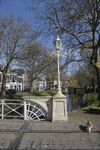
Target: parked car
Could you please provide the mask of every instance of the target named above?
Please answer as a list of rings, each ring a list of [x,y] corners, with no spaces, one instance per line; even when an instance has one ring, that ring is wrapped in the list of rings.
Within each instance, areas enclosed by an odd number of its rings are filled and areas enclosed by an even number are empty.
[[[6,91],[6,95],[9,95],[16,94],[17,90],[15,89],[9,89],[7,90]]]
[[[30,88],[27,88],[23,91],[26,92],[30,92]]]

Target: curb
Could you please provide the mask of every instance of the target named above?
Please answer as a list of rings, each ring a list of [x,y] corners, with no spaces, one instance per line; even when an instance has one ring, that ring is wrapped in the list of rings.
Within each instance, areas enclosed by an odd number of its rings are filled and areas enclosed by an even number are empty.
[[[48,130],[26,130],[28,131],[24,130],[0,130],[0,132],[3,132],[1,133],[6,132],[12,132],[17,133],[15,132],[20,133],[88,133],[86,131],[84,132],[81,130],[75,130],[77,131],[73,130],[50,130],[52,131]],[[92,133],[96,132],[100,132],[100,131],[96,131],[92,130]]]

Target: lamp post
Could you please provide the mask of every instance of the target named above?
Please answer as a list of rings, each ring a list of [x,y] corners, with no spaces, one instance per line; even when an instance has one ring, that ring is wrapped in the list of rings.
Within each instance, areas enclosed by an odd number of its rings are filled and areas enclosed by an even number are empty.
[[[61,91],[60,78],[60,74],[59,61],[59,51],[61,48],[62,44],[62,40],[60,40],[58,35],[57,34],[57,38],[54,42],[53,40],[53,43],[57,52],[57,57],[58,71],[58,85],[57,92],[55,96],[62,96],[60,97],[64,96]]]

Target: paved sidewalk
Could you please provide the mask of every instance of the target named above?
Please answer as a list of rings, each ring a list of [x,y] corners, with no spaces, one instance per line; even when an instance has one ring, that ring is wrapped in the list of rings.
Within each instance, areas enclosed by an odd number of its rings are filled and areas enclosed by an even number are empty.
[[[93,127],[92,132],[96,132],[94,131],[100,132],[100,114],[98,115],[94,114],[90,114],[83,111],[74,111],[72,112],[68,112],[68,116],[69,122],[67,123],[54,123],[47,121],[27,121],[21,120],[15,119],[17,120],[11,119],[12,120],[8,119],[0,119],[0,131],[8,131],[25,132],[46,132],[50,133],[57,132],[74,133],[85,132],[87,119],[90,119],[93,125]]]
[[[54,123],[47,121],[28,121],[13,119],[0,119],[0,150],[32,150],[36,149],[37,150],[46,149],[50,149],[54,150],[55,149],[59,150],[60,149],[64,150],[69,149],[100,149],[100,115],[92,114],[82,111],[78,111],[68,112],[68,116],[69,122],[67,123]],[[86,125],[87,119],[90,119],[93,125],[92,133],[90,134],[86,132]]]
[[[80,120],[72,122],[70,121],[67,123],[55,123],[44,121],[26,121],[22,120],[24,121],[19,120],[15,119],[17,120],[11,120],[3,119],[5,120],[0,120],[0,131],[3,132],[18,132],[39,133],[78,133],[87,132],[85,131],[86,127],[86,123],[85,125],[84,121]],[[93,129],[92,131],[94,132],[95,130]]]
[[[2,120],[0,118],[0,150],[28,150],[39,149],[37,150],[46,149],[71,149],[100,149],[100,135],[95,132],[93,129],[91,134],[85,132],[86,126],[86,122],[85,124],[84,120],[71,121],[67,123],[55,123],[43,121],[42,122],[17,120],[18,119],[14,120],[15,119],[9,120],[6,119]]]

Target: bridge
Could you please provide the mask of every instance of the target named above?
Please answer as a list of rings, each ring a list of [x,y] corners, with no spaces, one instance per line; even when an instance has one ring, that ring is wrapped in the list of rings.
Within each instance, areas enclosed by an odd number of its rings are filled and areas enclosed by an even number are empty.
[[[32,117],[33,112],[34,114],[34,108],[33,110],[34,106],[36,109],[36,107],[40,109],[36,110],[38,111],[38,115],[40,110],[41,110],[41,112],[44,116],[45,117],[49,120],[51,120],[52,116],[52,98],[49,96],[40,96],[38,97],[23,97],[24,105],[24,118],[25,120],[29,118],[30,118],[29,115],[30,117],[30,113],[31,111],[31,115]]]
[[[42,96],[36,97],[32,96],[30,97],[22,97],[22,100],[11,100],[7,99],[3,100],[4,99],[0,100],[0,106],[1,104],[0,111],[0,115],[2,119],[9,117],[23,118],[25,120],[40,120],[38,121],[45,120],[49,120],[53,122],[66,122],[68,121],[67,112],[66,97],[58,97]]]
[[[84,94],[85,92],[85,88],[83,87],[73,87],[69,88],[70,93],[71,92],[74,92],[75,94],[79,93],[77,94]]]

